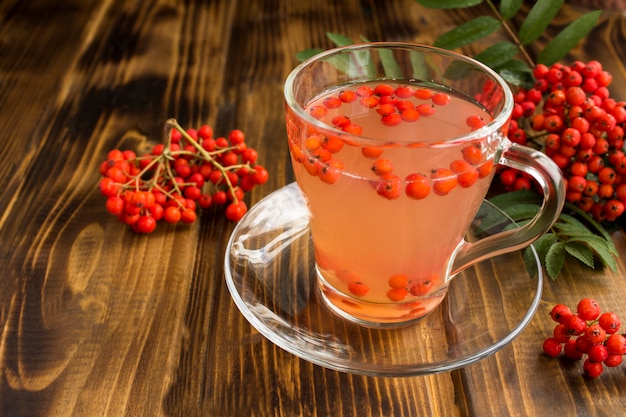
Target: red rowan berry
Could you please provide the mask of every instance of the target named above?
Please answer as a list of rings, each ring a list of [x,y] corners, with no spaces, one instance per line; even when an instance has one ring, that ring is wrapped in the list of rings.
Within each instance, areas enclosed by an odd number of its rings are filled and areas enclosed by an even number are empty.
[[[602,363],[593,362],[589,358],[585,360],[583,365],[583,369],[585,373],[588,377],[593,378],[597,377],[601,375],[603,371],[603,367]]]
[[[348,290],[354,295],[358,297],[362,297],[366,295],[369,291],[369,287],[364,283],[360,281],[353,281],[348,284]]]
[[[617,333],[621,326],[621,321],[615,313],[611,312],[606,312],[601,314],[598,322],[601,327],[607,332],[605,333],[612,334]]]
[[[594,299],[590,298],[584,298],[579,301],[577,307],[577,313],[581,319],[586,320],[595,320],[599,317],[600,313],[600,307],[598,303]]]
[[[553,358],[557,357],[561,352],[562,350],[562,344],[555,339],[553,338],[549,338],[544,341],[543,346],[543,350],[546,355]]]
[[[411,174],[407,176],[405,182],[406,182],[405,191],[408,197],[419,200],[425,198],[429,195],[430,191],[430,185],[429,181],[427,177],[421,174]]]
[[[433,182],[433,191],[438,195],[443,196],[448,194],[453,189],[457,186],[458,182],[457,178],[454,172],[448,169],[443,168],[439,168],[432,171],[431,175],[431,179]]]
[[[626,354],[626,338],[624,335],[616,334],[611,334],[607,339],[605,343],[609,354],[613,354],[622,355]]]

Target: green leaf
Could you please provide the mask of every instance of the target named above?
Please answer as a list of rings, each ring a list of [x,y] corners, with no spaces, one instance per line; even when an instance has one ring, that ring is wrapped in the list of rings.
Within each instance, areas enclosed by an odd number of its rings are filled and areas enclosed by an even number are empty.
[[[523,45],[527,45],[538,39],[544,32],[563,4],[565,0],[537,0],[536,2],[529,12],[526,18],[522,24],[519,31],[519,40]]]
[[[566,27],[546,45],[544,49],[539,53],[537,62],[550,66],[563,58],[569,51],[575,47],[580,40],[589,34],[596,24],[602,11],[598,10],[586,14],[580,17],[571,23]]]
[[[493,69],[496,69],[504,65],[512,59],[514,58],[518,51],[518,48],[512,43],[504,41],[494,44],[475,56],[474,58]]]
[[[583,225],[581,227],[577,224],[568,223],[560,221],[557,221],[553,226],[554,229],[558,230],[559,234],[572,237],[598,236],[591,231]]]
[[[477,40],[481,39],[498,30],[502,26],[499,20],[489,16],[479,16],[439,36],[434,43],[435,46],[449,50],[458,48]]]
[[[380,49],[379,54],[384,71],[386,76],[392,78],[401,78],[403,75],[402,71],[399,65],[395,59],[392,50]]]
[[[548,251],[558,240],[556,236],[552,233],[546,233],[537,239],[533,244],[541,261],[545,261]]]
[[[511,84],[527,88],[528,89],[534,85],[534,80],[532,70],[527,63],[516,59],[514,59],[509,61],[497,69],[499,73],[505,80]]]
[[[500,13],[505,20],[514,17],[521,7],[523,3],[523,0],[501,0],[499,8]]]
[[[541,198],[536,192],[528,190],[519,190],[517,191],[507,192],[499,194],[489,198],[489,201],[504,211],[507,207],[523,203],[541,203]]]
[[[607,242],[604,238],[594,235],[592,236],[576,236],[570,237],[567,241],[567,243],[576,242],[584,243],[598,256],[602,263],[614,271],[618,268],[615,259],[615,254],[611,251],[609,242]]]
[[[540,206],[536,204],[523,203],[510,206],[503,210],[508,216],[515,221],[531,219],[539,212]]]
[[[537,259],[535,256],[535,252],[531,245],[524,250],[523,254],[525,266],[528,272],[531,277],[535,277],[537,274],[537,270],[539,269],[540,265],[537,264]]]
[[[551,233],[546,233],[540,237],[530,246],[524,250],[524,259],[527,270],[531,276],[535,276],[538,268],[536,264],[535,253],[536,252],[540,262],[545,262],[548,250],[557,242],[557,237]],[[531,249],[534,248],[535,252]]]
[[[591,268],[594,268],[594,258],[592,250],[586,245],[582,243],[578,242],[569,242],[565,244],[565,248],[566,252],[586,265]]]
[[[460,8],[465,8],[474,6],[479,4],[483,2],[483,0],[428,0],[417,0],[415,1],[425,7],[437,9]]]
[[[557,277],[561,270],[564,263],[565,257],[565,243],[561,242],[557,242],[550,246],[545,258],[545,263],[546,271],[551,278],[554,279]]]
[[[339,33],[327,32],[326,35],[333,43],[339,47],[344,46],[350,45],[354,43],[351,39]]]
[[[318,54],[319,53],[323,52],[323,50],[318,48],[310,48],[312,49],[307,49],[299,52],[296,54],[296,58],[301,62],[302,62]]]
[[[611,252],[616,255],[618,253],[616,248],[614,245],[611,237],[604,227],[587,213],[582,210],[578,207],[570,203],[566,203],[565,207],[580,216],[583,220],[594,228],[605,240],[609,246]]]
[[[428,72],[426,66],[426,61],[423,54],[416,51],[411,51],[410,55],[410,59],[412,71],[412,75],[414,79],[421,80],[425,80],[428,76]]]

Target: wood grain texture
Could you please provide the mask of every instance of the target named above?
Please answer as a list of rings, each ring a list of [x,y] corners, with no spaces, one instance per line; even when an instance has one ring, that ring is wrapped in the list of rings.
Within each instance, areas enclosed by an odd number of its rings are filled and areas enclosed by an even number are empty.
[[[0,178],[0,416],[22,416],[360,416],[591,416],[622,415],[626,410],[624,368],[612,370],[596,380],[582,378],[579,365],[550,360],[540,354],[540,345],[552,328],[547,313],[555,302],[575,303],[583,295],[591,295],[625,317],[626,238],[620,230],[613,235],[620,251],[619,270],[594,272],[569,262],[560,279],[546,283],[541,309],[521,337],[495,355],[462,370],[425,377],[381,378],[350,375],[324,369],[296,358],[270,343],[247,323],[230,298],[223,279],[223,255],[232,226],[215,210],[210,210],[192,227],[160,226],[152,236],[137,236],[107,214],[96,188],[98,167],[109,149],[116,147],[144,150],[161,139],[163,122],[173,115],[184,125],[211,124],[220,135],[235,127],[244,130],[272,175],[269,183],[251,192],[251,203],[293,180],[285,139],[281,84],[297,62],[294,54],[309,47],[331,47],[325,32],[337,32],[355,38],[431,43],[439,33],[482,12],[480,8],[457,11],[426,10],[411,0],[354,0],[338,1],[238,0],[232,1],[124,0],[0,0],[0,129],[3,133]],[[626,98],[626,19],[623,14],[606,11],[594,32],[572,52],[570,59],[599,59],[613,75],[612,96]],[[587,9],[566,5],[533,54],[562,27]]]

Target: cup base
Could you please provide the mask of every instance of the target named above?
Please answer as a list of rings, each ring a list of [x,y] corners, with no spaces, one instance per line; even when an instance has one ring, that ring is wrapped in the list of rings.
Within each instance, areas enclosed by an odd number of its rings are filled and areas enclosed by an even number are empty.
[[[447,288],[443,288],[428,297],[413,301],[392,303],[385,303],[369,302],[346,294],[335,289],[327,283],[321,273],[317,269],[317,294],[325,306],[336,315],[343,319],[367,328],[386,329],[391,329],[407,327],[417,323],[437,308],[447,293]]]

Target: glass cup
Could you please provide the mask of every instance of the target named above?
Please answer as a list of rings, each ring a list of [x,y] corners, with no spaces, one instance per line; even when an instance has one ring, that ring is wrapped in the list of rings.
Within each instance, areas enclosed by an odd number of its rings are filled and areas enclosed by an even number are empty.
[[[324,303],[339,316],[367,327],[390,328],[409,325],[435,309],[445,296],[451,279],[460,271],[482,260],[525,247],[548,230],[558,217],[564,202],[564,186],[560,170],[544,153],[509,142],[507,132],[514,103],[510,89],[499,75],[481,63],[456,53],[424,45],[382,42],[353,45],[320,53],[295,68],[288,77],[284,88],[288,141],[295,177],[308,205],[320,295]],[[473,242],[464,240],[465,233],[480,208],[499,165],[519,169],[535,180],[544,198],[542,207],[533,220],[523,226]]]

